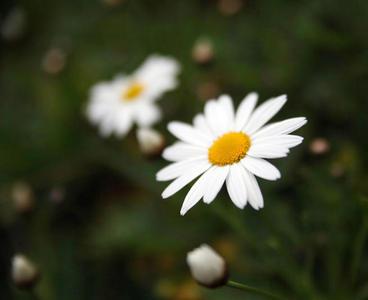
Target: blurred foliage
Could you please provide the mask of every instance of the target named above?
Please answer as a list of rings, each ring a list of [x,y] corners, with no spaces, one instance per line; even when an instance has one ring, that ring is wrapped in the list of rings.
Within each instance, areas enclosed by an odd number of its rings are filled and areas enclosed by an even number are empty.
[[[27,254],[39,265],[43,277],[36,291],[41,299],[245,299],[244,294],[229,289],[205,290],[192,283],[185,262],[186,252],[204,242],[212,244],[228,259],[233,279],[277,292],[291,299],[368,299],[368,258],[367,243],[368,225],[367,150],[368,102],[367,97],[368,63],[368,2],[364,0],[345,1],[319,0],[244,0],[238,9],[225,9],[236,0],[112,0],[16,1],[2,0],[0,20],[2,38],[0,42],[0,239],[0,299],[31,299],[32,295],[14,290],[9,275],[11,256],[18,251]],[[275,161],[284,176],[277,182],[259,181],[265,198],[265,208],[258,212],[247,207],[243,212],[233,207],[224,191],[211,207],[200,203],[183,218],[178,213],[187,188],[167,201],[159,198],[164,185],[155,181],[155,174],[165,163],[162,159],[148,160],[139,152],[134,131],[124,140],[100,138],[96,129],[88,124],[83,112],[88,96],[89,87],[98,81],[112,78],[116,73],[133,71],[151,53],[171,55],[182,63],[179,89],[165,95],[159,104],[164,112],[164,121],[155,126],[172,141],[165,128],[167,121],[175,119],[190,122],[193,116],[202,109],[204,99],[223,93],[230,93],[237,103],[250,91],[259,91],[262,99],[287,92],[289,101],[277,119],[306,115],[310,123],[299,133],[305,137],[305,142],[293,151],[287,159]],[[192,47],[202,37],[211,42],[213,57],[204,66],[193,61]],[[14,201],[14,187],[21,180],[32,188],[32,206],[22,210]],[[309,146],[316,137],[323,137],[330,146],[327,153],[317,155]],[[249,294],[246,299],[261,299]]]

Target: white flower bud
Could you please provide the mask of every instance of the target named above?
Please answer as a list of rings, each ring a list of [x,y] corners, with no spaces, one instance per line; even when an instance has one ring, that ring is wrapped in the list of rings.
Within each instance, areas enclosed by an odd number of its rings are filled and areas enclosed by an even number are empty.
[[[192,275],[195,280],[200,284],[207,287],[212,288],[218,287],[224,285],[228,280],[228,275],[227,266],[225,260],[209,246],[204,244],[197,248],[187,254],[187,263],[189,266]]]
[[[164,143],[164,138],[161,133],[153,129],[149,128],[139,128],[137,131],[137,138],[141,151],[146,155],[152,156],[160,154],[164,146],[165,142]]]
[[[25,256],[20,254],[16,254],[13,258],[12,263],[12,267],[11,271],[12,275],[12,279],[17,287],[26,289],[31,288],[36,284],[39,278],[39,272],[36,266]]]

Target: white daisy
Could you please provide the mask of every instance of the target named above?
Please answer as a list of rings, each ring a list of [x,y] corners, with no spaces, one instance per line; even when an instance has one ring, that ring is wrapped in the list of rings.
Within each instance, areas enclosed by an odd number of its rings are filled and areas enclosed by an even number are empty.
[[[90,100],[87,107],[87,116],[91,122],[99,126],[100,131],[103,136],[108,136],[114,133],[118,136],[124,136],[130,129],[135,122],[139,126],[145,127],[149,126],[158,121],[161,117],[161,112],[154,102],[165,92],[174,89],[177,85],[177,75],[180,69],[179,65],[174,59],[161,56],[151,55],[143,64],[140,68],[131,75],[120,75],[111,81],[99,83],[92,87],[90,93]]]
[[[256,210],[263,207],[263,197],[254,175],[269,180],[275,180],[281,177],[279,170],[263,158],[272,159],[286,157],[290,148],[294,147],[302,142],[302,137],[289,134],[302,126],[308,121],[303,117],[293,118],[263,126],[282,108],[286,101],[286,94],[269,100],[254,109],[258,98],[257,93],[249,93],[241,103],[236,112],[234,112],[233,103],[230,97],[226,95],[221,96],[218,100],[211,100],[206,103],[203,114],[197,115],[193,121],[193,126],[180,122],[170,122],[167,129],[181,141],[163,150],[163,157],[173,163],[159,171],[156,176],[157,180],[162,181],[174,180],[162,193],[163,198],[170,197],[196,178],[199,177],[185,197],[180,213],[183,215],[201,199],[208,204],[214,200],[225,182],[231,201],[242,210],[248,202]]]

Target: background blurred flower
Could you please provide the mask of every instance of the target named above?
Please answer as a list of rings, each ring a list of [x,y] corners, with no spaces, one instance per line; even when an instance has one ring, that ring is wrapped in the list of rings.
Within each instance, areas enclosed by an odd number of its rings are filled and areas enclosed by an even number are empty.
[[[20,213],[26,213],[30,211],[34,208],[34,195],[33,191],[31,187],[28,183],[24,182],[16,182],[12,187],[12,197],[16,211]]]
[[[244,0],[218,0],[218,8],[219,12],[226,16],[230,16],[235,14],[239,12],[243,6],[243,1],[246,1]]]
[[[61,186],[53,186],[49,192],[49,199],[52,203],[56,204],[60,204],[64,201],[66,193],[65,189]]]
[[[59,73],[64,69],[66,62],[67,55],[65,51],[63,49],[54,47],[48,50],[43,58],[42,63],[42,69],[47,73],[53,75],[55,75]]]
[[[286,103],[286,95],[268,100],[254,110],[258,97],[254,92],[244,98],[235,114],[232,101],[229,96],[221,96],[217,101],[213,100],[205,104],[204,113],[196,116],[193,121],[194,127],[180,122],[171,122],[168,126],[169,131],[181,141],[164,150],[163,157],[168,160],[174,162],[157,173],[156,177],[160,182],[175,179],[162,193],[162,197],[166,198],[171,196],[193,180],[200,176],[188,193],[184,200],[180,213],[183,215],[201,199],[207,204],[211,203],[215,198],[225,182],[230,198],[235,205],[243,210],[248,201],[255,210],[263,207],[263,197],[254,175],[269,180],[275,180],[281,177],[280,170],[262,158],[274,159],[287,156],[289,149],[296,146],[302,142],[303,137],[288,134],[303,126],[307,121],[303,117],[289,119],[264,126],[281,108]]]
[[[330,149],[330,144],[327,139],[323,138],[320,137],[313,140],[312,141],[310,144],[310,150],[313,154],[317,155],[321,155],[327,153]]]
[[[192,50],[192,57],[195,62],[199,64],[207,64],[213,61],[214,57],[214,49],[213,44],[209,38],[201,37],[195,43]]]
[[[345,172],[346,171],[343,164],[340,162],[333,162],[330,168],[330,172],[333,177],[341,177]]]
[[[136,72],[129,76],[120,75],[110,82],[99,83],[92,87],[90,95],[90,100],[87,107],[87,116],[92,123],[99,125],[101,135],[107,136],[113,133],[120,137],[125,135],[135,122],[141,127],[149,126],[158,121],[161,117],[160,109],[153,103],[165,92],[174,89],[177,85],[177,75],[179,71],[179,65],[174,59],[162,56],[151,55]]]
[[[12,263],[12,267],[11,272],[13,280],[16,286],[23,289],[30,289],[38,282],[40,274],[36,266],[25,256],[21,254],[16,254],[13,258]]]
[[[26,28],[27,22],[26,11],[21,7],[15,7],[1,20],[0,25],[1,23],[0,31],[2,38],[7,41],[12,42],[16,41],[22,38],[24,34]]]

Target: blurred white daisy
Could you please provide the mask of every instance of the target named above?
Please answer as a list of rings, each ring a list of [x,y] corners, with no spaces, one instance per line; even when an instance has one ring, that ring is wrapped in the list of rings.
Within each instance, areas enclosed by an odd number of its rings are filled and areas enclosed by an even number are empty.
[[[282,108],[286,101],[285,95],[270,99],[254,110],[258,97],[257,93],[249,93],[241,103],[235,113],[231,98],[225,94],[217,100],[211,100],[206,103],[203,114],[197,115],[193,121],[193,126],[180,122],[171,122],[168,126],[169,131],[181,141],[163,150],[163,157],[173,163],[159,171],[156,176],[157,180],[162,181],[174,180],[162,193],[163,198],[169,197],[181,189],[196,178],[199,177],[185,197],[180,213],[183,215],[201,199],[208,204],[214,200],[225,182],[231,201],[242,210],[248,202],[256,210],[263,207],[263,197],[256,179],[254,175],[269,180],[275,180],[281,177],[279,170],[265,159],[273,159],[287,156],[289,149],[301,143],[304,138],[289,134],[307,123],[304,117],[293,118],[263,126]]]
[[[177,85],[177,75],[180,68],[178,62],[171,58],[156,55],[152,55],[146,59],[142,66],[131,75],[119,75],[111,81],[99,83],[92,87],[90,93],[90,100],[87,106],[87,116],[91,122],[99,126],[101,135],[108,136],[114,133],[120,137],[125,135],[131,128],[134,123],[141,127],[147,127],[158,121],[161,117],[160,109],[155,105],[155,101],[165,92],[174,89]]]

